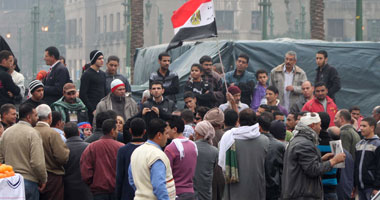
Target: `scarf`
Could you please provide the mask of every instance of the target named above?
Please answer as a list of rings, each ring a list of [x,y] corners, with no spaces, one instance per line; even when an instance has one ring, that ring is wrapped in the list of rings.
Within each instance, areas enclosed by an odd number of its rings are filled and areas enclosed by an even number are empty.
[[[181,143],[185,142],[189,142],[188,141],[192,143],[194,145],[196,152],[197,156],[198,154],[198,152],[196,144],[188,139],[188,138],[184,137],[186,138],[177,138],[172,140],[172,141],[175,145],[180,154],[180,160],[181,160],[185,157],[183,144]]]
[[[72,111],[74,111],[83,110],[83,109],[87,111],[87,109],[83,102],[78,98],[75,99],[76,102],[72,104],[70,104],[64,101],[64,96],[57,101],[55,102],[50,106],[54,109],[53,110],[60,112],[62,115],[62,121],[66,121],[65,109]]]
[[[215,136],[215,130],[213,126],[212,126],[210,122],[206,121],[202,121],[198,123],[195,128],[195,132],[200,135],[204,137],[204,140],[208,142],[208,144],[212,145],[212,140]]]
[[[223,136],[220,142],[219,150],[219,159],[218,164],[222,169],[228,177],[226,177],[226,180],[234,181],[238,181],[238,165],[236,156],[236,152],[235,139],[245,140],[252,139],[256,138],[260,136],[259,128],[259,124],[257,123],[251,126],[244,126],[232,129],[226,132]]]
[[[312,140],[315,145],[319,145],[319,137],[317,133],[311,128],[308,126],[304,124],[300,121],[296,126],[294,131],[293,132],[294,135],[292,139],[298,135],[308,135],[313,138],[312,139]]]

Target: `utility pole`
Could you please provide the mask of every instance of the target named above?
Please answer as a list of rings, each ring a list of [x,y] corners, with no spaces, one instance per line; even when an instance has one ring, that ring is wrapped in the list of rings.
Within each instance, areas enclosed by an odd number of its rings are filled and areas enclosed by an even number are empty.
[[[21,69],[22,63],[22,47],[21,43],[22,45],[21,41],[22,39],[21,35],[22,37],[21,33],[21,29],[22,28],[18,27],[18,35],[19,51],[18,64]]]
[[[362,15],[363,17],[362,10],[362,0],[356,0],[356,41],[362,41],[363,39],[363,22]]]
[[[130,59],[130,47],[131,41],[130,43],[131,37],[131,5],[131,0],[126,0],[121,4],[123,5],[125,9],[124,10],[124,14],[126,33],[126,67],[130,67],[131,66]]]
[[[159,39],[159,44],[162,44],[162,40],[163,28],[164,23],[163,20],[163,16],[160,12],[158,19],[158,23]]]
[[[270,21],[270,37],[273,38],[274,38],[274,14],[272,9],[270,9],[270,17],[269,15]]]
[[[37,5],[33,6],[32,13],[33,37],[33,66],[32,70],[33,78],[36,77],[37,71],[37,33],[39,29],[38,27],[39,25],[39,2]]]
[[[271,5],[270,0],[264,0],[258,4],[260,5],[258,6],[262,6],[263,7],[263,11],[262,15],[263,19],[262,30],[262,40],[264,40],[268,39],[267,34],[268,17],[268,12],[269,8]]]

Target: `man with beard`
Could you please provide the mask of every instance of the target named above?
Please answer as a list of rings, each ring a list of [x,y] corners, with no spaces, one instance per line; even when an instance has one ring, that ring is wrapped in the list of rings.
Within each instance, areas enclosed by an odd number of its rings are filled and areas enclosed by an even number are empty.
[[[327,97],[328,91],[328,90],[324,82],[320,82],[315,85],[315,97],[309,101],[303,106],[302,111],[315,112],[326,112],[329,114],[330,120],[330,125],[328,126],[334,126],[334,121],[335,115],[337,112],[337,107],[333,100],[328,96]]]
[[[61,113],[63,122],[73,122],[77,123],[84,122],[88,122],[88,116],[87,109],[83,102],[78,98],[76,96],[77,93],[75,85],[71,83],[66,83],[63,88],[63,95],[59,100],[55,102],[51,105],[52,109]]]
[[[316,70],[317,72],[315,80],[315,83],[322,82],[324,82],[328,91],[328,96],[334,100],[335,98],[335,93],[337,93],[341,88],[341,84],[339,76],[337,70],[333,67],[331,66],[327,63],[328,59],[328,55],[326,51],[322,50],[317,52],[316,57],[316,62],[318,66]]]
[[[220,75],[214,71],[212,69],[212,58],[209,56],[205,55],[200,58],[199,62],[202,67],[203,71],[202,80],[207,84],[209,88],[209,92],[211,93],[213,97],[216,101],[207,106],[211,108],[218,106],[222,103],[224,102],[223,85],[222,79]]]

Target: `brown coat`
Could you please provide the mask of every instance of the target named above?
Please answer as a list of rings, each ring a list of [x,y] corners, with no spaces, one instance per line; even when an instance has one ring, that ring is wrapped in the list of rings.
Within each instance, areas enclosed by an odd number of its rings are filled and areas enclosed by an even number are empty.
[[[39,121],[36,126],[35,129],[40,132],[41,137],[42,139],[45,157],[46,168],[48,172],[52,173],[56,175],[64,175],[64,169],[63,165],[68,161],[69,155],[69,150],[68,148],[61,138],[61,136],[45,122]]]

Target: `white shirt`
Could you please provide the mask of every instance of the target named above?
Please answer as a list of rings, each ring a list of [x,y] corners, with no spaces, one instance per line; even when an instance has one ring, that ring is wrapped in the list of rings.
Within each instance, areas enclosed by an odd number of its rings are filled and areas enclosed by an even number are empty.
[[[25,93],[25,89],[24,82],[25,79],[23,75],[20,73],[14,70],[11,75],[13,81],[20,89],[20,93],[23,99]]]
[[[288,91],[287,92],[286,87],[292,85],[293,81],[294,73],[294,66],[291,72],[287,72],[286,70],[286,66],[284,64],[283,68],[284,74],[284,96],[283,100],[284,106],[287,110],[289,110],[290,98],[290,91]]]

